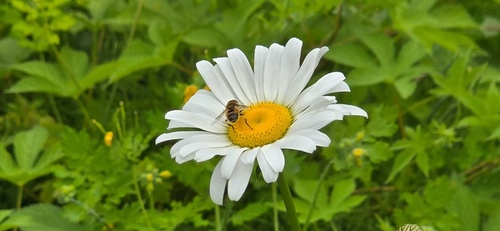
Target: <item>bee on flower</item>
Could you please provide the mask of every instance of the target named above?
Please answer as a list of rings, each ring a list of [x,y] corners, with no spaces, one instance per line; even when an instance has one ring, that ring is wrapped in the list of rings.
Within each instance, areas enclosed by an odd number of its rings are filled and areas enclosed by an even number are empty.
[[[170,120],[168,128],[177,130],[162,134],[155,139],[157,144],[172,140],[179,140],[171,147],[170,154],[179,164],[191,160],[202,162],[218,156],[222,157],[213,172],[210,183],[210,196],[215,203],[221,205],[227,188],[229,199],[236,201],[241,198],[248,185],[255,163],[257,163],[267,184],[275,182],[284,168],[285,158],[282,149],[291,149],[311,153],[318,147],[327,147],[331,142],[330,138],[319,130],[335,120],[342,120],[344,115],[367,116],[365,111],[355,106],[337,103],[336,98],[331,93],[351,91],[345,81],[345,76],[339,72],[331,72],[320,78],[317,82],[306,88],[322,56],[328,51],[327,47],[316,48],[309,52],[301,64],[300,59],[302,41],[293,37],[285,45],[273,44],[268,48],[263,46],[256,46],[253,67],[241,50],[235,48],[227,51],[227,57],[215,58],[215,65],[203,60],[195,65],[211,91],[202,89],[197,91],[186,103],[181,110],[174,110],[166,113],[165,118]],[[237,113],[225,113],[226,121],[214,122],[233,99],[237,102]]]

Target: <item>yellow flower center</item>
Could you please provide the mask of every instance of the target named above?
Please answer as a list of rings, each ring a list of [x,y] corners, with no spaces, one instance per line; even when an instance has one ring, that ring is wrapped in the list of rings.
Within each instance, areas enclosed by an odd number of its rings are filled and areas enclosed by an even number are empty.
[[[274,142],[282,138],[286,133],[292,123],[292,116],[289,109],[281,105],[270,102],[257,103],[259,104],[252,105],[244,110],[237,120],[237,121],[228,126],[228,134],[229,138],[235,145],[252,148],[263,146]]]

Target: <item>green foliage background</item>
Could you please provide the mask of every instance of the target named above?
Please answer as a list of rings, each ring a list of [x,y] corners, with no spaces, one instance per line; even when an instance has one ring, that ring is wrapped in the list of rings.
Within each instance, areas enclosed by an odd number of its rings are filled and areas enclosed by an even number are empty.
[[[164,112],[182,107],[185,88],[190,85],[206,87],[195,68],[196,61],[225,56],[225,50],[238,47],[252,59],[254,45],[284,44],[291,36],[304,40],[303,53],[320,46],[328,46],[330,50],[315,72],[314,80],[328,72],[343,71],[353,93],[336,95],[340,102],[357,105],[368,111],[370,119],[350,118],[335,122],[322,130],[332,138],[332,145],[311,155],[287,151],[285,170],[294,198],[303,230],[394,230],[406,223],[418,224],[426,230],[495,231],[500,227],[500,15],[500,0],[464,0],[313,0],[267,0],[182,0],[9,0],[0,2],[0,230],[19,228],[23,230],[289,230],[285,210],[275,186],[266,184],[258,173],[253,174],[249,187],[240,201],[219,207],[213,204],[207,194],[211,172],[218,160],[178,165],[168,156],[171,144],[154,146],[154,138],[165,130]],[[111,146],[106,145],[103,138],[106,131],[112,131],[114,135]]]

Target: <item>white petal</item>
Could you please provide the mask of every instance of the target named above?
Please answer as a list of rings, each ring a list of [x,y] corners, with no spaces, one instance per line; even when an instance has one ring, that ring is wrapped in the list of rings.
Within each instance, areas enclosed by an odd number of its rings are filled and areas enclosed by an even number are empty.
[[[206,161],[212,158],[216,155],[224,156],[228,154],[231,151],[238,148],[237,146],[231,145],[232,146],[223,147],[209,148],[205,148],[198,150],[195,154],[194,160],[197,162],[201,162]]]
[[[257,155],[257,160],[262,173],[264,179],[267,183],[271,183],[276,181],[279,173],[275,172],[269,163],[264,155],[265,155],[261,149]]]
[[[239,148],[231,151],[226,155],[222,164],[221,173],[222,177],[228,179],[231,177],[236,166],[237,161],[240,159],[241,153],[247,148]]]
[[[227,53],[232,66],[238,80],[250,102],[257,102],[255,87],[255,83],[253,77],[253,71],[251,66],[248,60],[242,51],[238,49],[229,49]],[[250,104],[249,102],[245,102],[246,104]]]
[[[179,155],[175,157],[175,161],[179,164],[181,164],[194,159],[194,154],[195,156],[194,152],[192,153],[191,153],[187,155],[181,157],[180,155]]]
[[[201,89],[196,92],[196,94],[192,96],[182,109],[183,110],[199,114],[205,115],[211,118],[216,118],[221,112],[225,110],[225,104],[222,104],[215,96],[212,92],[202,89]]]
[[[339,92],[350,92],[350,89],[347,83],[343,81],[339,83],[334,87],[327,92],[327,94]]]
[[[305,137],[306,137],[314,142],[315,145],[322,147],[327,147],[331,143],[331,139],[325,134],[317,130],[311,129],[304,129],[306,130],[301,130],[294,133],[292,134],[295,135],[299,135]]]
[[[189,137],[197,135],[205,134],[208,132],[202,131],[179,131],[175,132],[165,133],[160,135],[156,138],[155,143],[157,144],[168,141],[173,140],[183,139]]]
[[[223,58],[215,58],[214,60],[217,64],[214,68],[219,72],[220,76],[224,76],[235,94],[235,99],[239,102],[245,104],[249,104],[250,102],[247,96],[242,88],[242,86],[239,82],[230,62],[229,58],[225,57],[221,57]]]
[[[276,145],[283,149],[289,149],[302,151],[307,153],[311,153],[316,150],[316,146],[314,142],[306,137],[298,135],[286,135],[286,136],[279,140],[275,142],[275,146]]]
[[[221,123],[217,123],[212,125],[214,118],[204,115],[197,114],[190,112],[179,110],[174,110],[166,113],[165,118],[174,121],[174,120],[179,121],[185,124],[187,124],[190,126],[182,126],[187,127],[198,128],[207,131],[217,133],[227,133],[227,126]],[[175,124],[170,123],[167,129],[178,128]]]
[[[254,75],[255,87],[257,99],[259,101],[265,101],[264,86],[264,74],[266,58],[267,58],[268,48],[261,46],[256,46],[255,50],[254,61]]]
[[[206,148],[226,147],[232,144],[231,142],[226,136],[222,135],[217,135],[215,136],[211,136],[208,138],[204,139],[200,141],[194,141],[189,143],[185,145],[179,150],[179,154],[180,156],[184,156],[190,153],[195,152],[201,149]]]
[[[281,64],[278,77],[279,79],[279,85],[278,96],[276,100],[277,103],[284,104],[285,98],[289,90],[289,86],[291,83],[293,78],[299,69],[300,65],[300,57],[302,45],[302,41],[296,38],[291,38],[287,43],[284,50],[282,55]]]
[[[290,88],[285,99],[285,105],[289,106],[297,97],[304,88],[310,79],[322,56],[329,50],[326,46],[321,48],[317,48],[308,53],[302,65],[297,73],[294,77],[290,86]]]
[[[242,154],[241,159],[244,164],[253,164],[255,160],[257,154],[260,150],[260,147],[257,147],[246,151],[243,153]]]
[[[262,147],[261,150],[264,154],[264,155],[268,162],[275,172],[282,172],[285,165],[285,161],[283,153],[281,149],[277,146],[273,144],[269,144]]]
[[[280,64],[284,47],[280,45],[276,44],[272,44],[269,49],[265,62],[264,73],[264,92],[266,101],[275,101],[277,96],[280,82],[278,81],[280,80],[278,74],[279,74]]]
[[[206,132],[203,134],[188,137],[181,140],[176,143],[172,146],[170,150],[171,154],[176,153],[174,154],[179,154],[182,148],[183,148],[187,145],[191,145],[192,144],[197,145],[204,142],[211,141],[218,144],[226,144],[219,147],[231,145],[231,143],[228,139],[226,135],[215,134]],[[200,149],[198,148],[199,149],[194,149],[196,150]]]
[[[342,113],[344,115],[350,115],[363,116],[367,118],[368,118],[367,112],[358,107],[350,105],[342,104],[335,104],[328,106],[329,109],[333,109],[338,111]]]
[[[216,69],[212,64],[205,60],[203,60],[196,63],[197,68],[207,85],[211,90],[220,102],[225,105],[229,100],[235,99],[235,96],[230,85],[229,85],[224,76],[220,76]]]
[[[235,169],[228,182],[228,195],[230,199],[230,200],[235,201],[239,200],[245,191],[248,185],[249,181],[253,168],[253,164],[245,164],[240,161],[238,161],[236,165]]]
[[[296,120],[290,127],[288,132],[292,134],[293,133],[301,130],[308,129],[314,129],[318,130],[325,126],[334,120],[339,119],[339,115],[332,113],[334,111],[322,111],[314,114],[310,113],[307,113],[300,117],[296,119]]]
[[[212,200],[215,204],[222,205],[223,203],[224,194],[227,181],[227,180],[222,177],[221,172],[221,167],[223,159],[216,165],[216,166],[212,174],[210,184],[210,196]]]
[[[313,101],[313,100],[318,98],[328,93],[329,90],[335,87],[338,83],[342,82],[345,78],[343,74],[339,72],[334,72],[326,75],[321,78],[315,83],[306,89],[298,96],[297,100],[293,103],[291,107],[293,116],[307,108]]]

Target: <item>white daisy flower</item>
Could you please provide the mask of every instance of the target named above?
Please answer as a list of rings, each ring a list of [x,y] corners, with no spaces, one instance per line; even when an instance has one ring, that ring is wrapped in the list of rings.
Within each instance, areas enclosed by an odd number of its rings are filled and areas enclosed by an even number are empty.
[[[313,49],[305,58],[301,66],[300,61],[302,41],[292,37],[285,46],[273,44],[269,47],[255,46],[254,69],[240,49],[231,49],[226,52],[228,57],[214,58],[216,65],[204,60],[195,65],[211,91],[199,90],[185,105],[181,110],[168,111],[164,117],[170,121],[168,129],[188,128],[188,131],[177,131],[161,134],[156,140],[156,144],[172,140],[180,140],[171,147],[171,157],[180,163],[192,160],[199,162],[208,160],[217,155],[222,156],[212,175],[210,185],[210,195],[215,204],[222,205],[226,187],[229,198],[235,202],[241,198],[248,184],[256,161],[267,183],[275,182],[284,168],[285,158],[282,149],[291,149],[311,153],[319,146],[324,148],[330,144],[330,138],[318,130],[335,120],[341,120],[344,115],[355,115],[367,117],[367,113],[358,107],[342,104],[338,104],[334,96],[328,96],[332,93],[350,91],[349,86],[344,82],[345,76],[339,72],[333,72],[324,76],[308,88],[304,89],[323,55],[328,51],[327,47]],[[238,103],[228,118],[212,123],[225,110],[227,102],[235,99]]]

